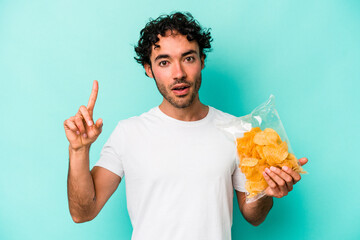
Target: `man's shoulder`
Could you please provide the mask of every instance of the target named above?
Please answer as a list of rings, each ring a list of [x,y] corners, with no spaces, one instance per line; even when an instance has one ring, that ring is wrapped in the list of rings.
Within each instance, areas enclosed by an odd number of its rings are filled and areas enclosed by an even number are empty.
[[[149,110],[148,111],[136,116],[128,117],[130,118],[123,119],[118,122],[118,127],[130,127],[136,125],[141,124],[145,122],[153,120],[153,119],[157,118],[157,107],[154,107]]]
[[[216,108],[209,106],[212,110],[214,114],[214,118],[216,119],[223,120],[230,120],[235,118],[237,117],[233,115],[225,112]]]

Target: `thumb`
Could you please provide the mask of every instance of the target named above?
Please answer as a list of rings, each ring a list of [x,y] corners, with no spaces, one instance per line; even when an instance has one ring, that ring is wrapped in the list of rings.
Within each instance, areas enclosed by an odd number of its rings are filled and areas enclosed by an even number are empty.
[[[306,158],[302,158],[298,159],[298,160],[301,166],[305,165],[308,161],[308,159]]]

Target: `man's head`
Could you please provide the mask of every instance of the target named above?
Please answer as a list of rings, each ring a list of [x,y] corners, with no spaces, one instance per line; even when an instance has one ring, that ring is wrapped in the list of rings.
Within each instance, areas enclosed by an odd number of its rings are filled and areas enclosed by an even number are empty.
[[[154,79],[160,92],[163,96],[166,102],[177,108],[185,108],[191,105],[198,97],[198,93],[201,83],[201,71],[204,67],[204,61],[206,57],[205,52],[210,50],[211,37],[209,31],[202,30],[198,23],[192,17],[190,13],[183,14],[181,13],[176,13],[169,15],[164,15],[148,23],[141,32],[141,37],[135,50],[138,56],[137,61],[144,66],[146,75]]]
[[[206,52],[211,51],[211,45],[210,43],[212,40],[210,33],[210,29],[202,29],[199,23],[195,20],[191,14],[187,12],[183,13],[177,12],[169,15],[162,15],[154,20],[150,19],[151,21],[147,23],[145,27],[141,30],[140,34],[140,38],[136,47],[135,45],[135,51],[138,57],[134,57],[137,62],[142,65],[148,64],[151,66],[150,58],[152,51],[152,47],[157,45],[156,44],[159,40],[159,35],[164,36],[169,30],[174,31],[174,30],[181,34],[186,36],[188,41],[194,41],[198,44],[200,52],[200,57],[206,58]]]

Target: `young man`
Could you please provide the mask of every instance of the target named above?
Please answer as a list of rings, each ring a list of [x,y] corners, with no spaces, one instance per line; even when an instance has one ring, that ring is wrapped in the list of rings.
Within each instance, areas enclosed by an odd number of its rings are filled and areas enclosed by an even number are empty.
[[[267,168],[264,176],[269,185],[264,197],[250,204],[245,203],[245,179],[238,167],[235,159],[236,149],[232,141],[226,138],[215,126],[216,122],[223,122],[234,117],[200,102],[198,93],[201,83],[201,72],[204,67],[205,53],[210,47],[211,38],[209,31],[203,31],[190,14],[175,13],[149,22],[141,32],[141,37],[135,50],[138,56],[137,61],[143,65],[147,76],[154,79],[163,100],[160,105],[139,116],[120,121],[103,148],[100,159],[89,172],[89,148],[102,131],[102,120],[98,119],[94,125],[92,117],[98,90],[98,82],[94,81],[92,93],[87,107],[81,106],[77,114],[64,121],[65,132],[70,144],[69,149],[70,160],[68,179],[68,195],[70,212],[74,221],[78,223],[92,220],[99,212],[118,186],[122,178],[126,176],[126,191],[128,210],[133,227],[132,240],[170,239],[174,240],[193,239],[222,240],[231,239],[233,188],[235,188],[240,209],[245,219],[255,226],[263,222],[273,203],[272,197],[281,197],[286,195],[300,179],[300,175],[290,169]],[[307,159],[303,157],[302,164],[306,163]]]

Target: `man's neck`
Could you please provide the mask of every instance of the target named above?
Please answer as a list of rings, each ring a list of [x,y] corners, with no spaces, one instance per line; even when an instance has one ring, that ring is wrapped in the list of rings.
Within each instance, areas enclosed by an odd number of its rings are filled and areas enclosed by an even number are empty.
[[[175,119],[183,121],[195,121],[200,120],[206,117],[208,113],[209,109],[209,107],[203,104],[198,100],[199,101],[196,101],[188,107],[184,108],[177,108],[175,107],[165,100],[163,100],[163,102],[159,105],[159,109],[165,114]]]

